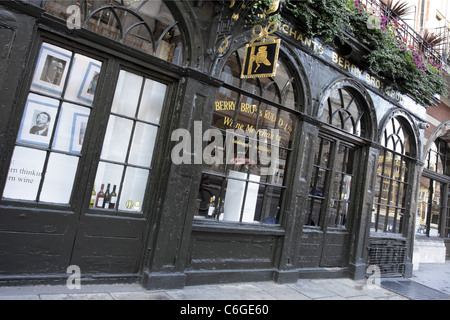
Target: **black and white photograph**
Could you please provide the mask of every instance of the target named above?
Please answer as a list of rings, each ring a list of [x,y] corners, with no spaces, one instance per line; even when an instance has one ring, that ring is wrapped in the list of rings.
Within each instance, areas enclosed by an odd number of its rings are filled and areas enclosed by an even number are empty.
[[[100,73],[101,66],[91,61],[89,64],[81,86],[78,93],[78,97],[88,102],[92,102],[95,95],[98,80]]]
[[[63,51],[60,51],[47,45],[41,47],[41,49],[33,80],[32,85],[42,89],[50,91],[52,93],[61,94],[62,92],[67,75],[71,58],[71,55]]]
[[[28,99],[23,117],[19,134],[18,141],[44,145],[48,145],[50,141],[52,131],[55,124],[57,114],[58,106],[48,103],[30,99]]]
[[[72,132],[71,137],[69,151],[75,153],[80,153],[83,143],[85,136],[86,129],[89,116],[90,115],[84,114],[76,113],[74,114]]]

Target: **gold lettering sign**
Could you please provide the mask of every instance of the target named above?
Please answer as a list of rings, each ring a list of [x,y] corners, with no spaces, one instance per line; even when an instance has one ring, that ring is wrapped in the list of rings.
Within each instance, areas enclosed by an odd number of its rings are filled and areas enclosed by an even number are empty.
[[[275,76],[278,58],[280,44],[281,40],[275,37],[270,35],[277,30],[277,24],[270,24],[264,28],[258,25],[253,28],[252,32],[255,37],[246,47],[241,75],[241,79],[246,78],[268,77]]]

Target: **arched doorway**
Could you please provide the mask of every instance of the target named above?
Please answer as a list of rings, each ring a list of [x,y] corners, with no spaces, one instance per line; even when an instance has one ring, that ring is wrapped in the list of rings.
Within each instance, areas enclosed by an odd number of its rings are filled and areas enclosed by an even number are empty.
[[[363,150],[366,144],[365,138],[372,139],[372,130],[370,102],[366,101],[356,85],[350,81],[339,81],[330,87],[325,94],[320,108],[321,112],[320,118],[321,122],[319,134],[314,152],[314,157],[312,173],[306,209],[303,213],[303,227],[300,248],[300,267],[304,268],[313,267],[347,267],[349,259],[349,242],[352,230],[352,220],[359,215],[357,202],[362,164],[364,163]]]

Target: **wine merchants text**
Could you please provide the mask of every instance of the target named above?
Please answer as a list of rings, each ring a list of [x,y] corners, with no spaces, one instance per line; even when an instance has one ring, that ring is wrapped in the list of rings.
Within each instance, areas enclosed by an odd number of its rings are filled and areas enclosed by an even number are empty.
[[[283,134],[283,132],[289,134],[293,132],[293,128],[290,123],[290,119],[285,119],[281,114],[278,118],[276,113],[269,110],[258,109],[258,106],[254,104],[250,104],[242,102],[238,106],[235,101],[229,101],[215,100],[214,112],[222,112],[224,118],[223,127],[227,128],[240,129],[251,132],[255,131],[254,126],[248,123],[244,124],[233,120],[232,116],[227,116],[227,111],[232,111],[234,115],[237,106],[239,108],[239,112],[248,116],[258,115],[260,119],[276,124]],[[257,136],[262,136],[267,137],[267,130],[259,129],[255,132]],[[281,142],[281,137],[278,133],[274,138]]]
[[[403,95],[399,91],[395,90],[393,86],[388,84],[373,76],[365,70],[362,70],[356,66],[348,60],[334,52],[332,54],[332,62],[351,74],[355,77],[366,82],[370,86],[375,89],[379,91],[390,98],[395,100],[400,103],[403,103]]]
[[[279,154],[279,142],[277,138],[279,135],[279,129],[264,130],[264,135],[262,130],[251,130],[233,129],[221,130],[213,128],[207,130],[203,133],[201,121],[195,121],[194,126],[193,139],[190,132],[186,129],[178,129],[174,130],[171,136],[171,141],[179,141],[172,149],[171,156],[173,164],[196,164],[217,165],[228,164],[261,166],[260,175],[271,175],[275,173],[277,168],[280,163]]]
[[[403,103],[403,95],[391,85],[373,76],[365,70],[361,69],[347,59],[341,56],[329,47],[327,46],[323,46],[319,39],[310,39],[294,27],[290,25],[286,20],[278,24],[278,31],[302,46],[310,50],[315,54],[323,57],[327,60],[338,66],[349,73],[353,76],[360,80],[365,81],[368,85],[382,93],[386,96],[400,103]],[[373,19],[368,20],[369,26],[368,24],[369,29],[376,28],[381,23],[380,20],[373,21]],[[371,24],[375,22],[375,26]]]

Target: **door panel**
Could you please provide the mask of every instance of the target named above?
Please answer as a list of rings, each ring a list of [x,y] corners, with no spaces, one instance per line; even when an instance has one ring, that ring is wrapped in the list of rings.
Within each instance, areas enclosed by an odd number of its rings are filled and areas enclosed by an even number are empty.
[[[30,272],[39,273],[65,274],[70,258],[76,227],[77,220],[73,213],[62,212],[57,210],[41,211],[30,209],[21,208],[20,210],[2,207],[1,212],[2,216],[0,220],[0,274],[5,275],[30,274]]]
[[[166,92],[166,85],[149,78],[144,74],[122,68],[117,74],[117,80],[107,127],[102,140],[97,144],[101,154],[95,175],[90,176],[94,181],[95,199],[85,199],[85,204],[75,242],[71,263],[80,267],[82,273],[100,274],[137,274],[143,252],[145,229],[145,208],[150,207],[147,202],[150,176],[153,153],[160,125],[160,119]],[[87,203],[91,203],[90,207],[86,209]]]
[[[341,267],[346,266],[347,260],[347,253],[348,239],[349,235],[347,231],[333,229],[328,229],[324,239],[322,254],[320,264],[321,267]]]
[[[347,230],[349,212],[352,200],[351,193],[355,159],[354,154],[355,147],[332,137],[320,137],[317,143],[307,211],[303,231],[300,248],[300,266],[305,267],[337,267],[346,266],[349,234]]]
[[[302,268],[318,267],[320,263],[320,256],[322,249],[323,232],[315,228],[304,227],[301,239],[299,254],[299,266]]]
[[[65,277],[68,265],[78,265],[82,276],[90,274],[113,275],[136,275],[139,271],[146,231],[146,214],[151,206],[148,202],[151,194],[149,183],[152,170],[153,151],[157,142],[167,85],[149,76],[150,72],[137,68],[111,56],[99,56],[88,49],[74,48],[51,42],[42,42],[36,56],[36,68],[30,78],[29,92],[24,99],[23,114],[15,143],[7,152],[11,160],[2,193],[0,229],[0,275],[33,274],[52,274]],[[96,196],[92,197],[92,187],[95,183]],[[101,185],[103,196],[99,197]],[[104,202],[103,206],[94,206]]]
[[[139,264],[143,246],[143,238],[145,222],[144,218],[138,219],[124,219],[123,217],[105,216],[86,214],[79,228],[72,258],[71,264],[79,266],[82,273],[123,274],[131,274],[139,272]]]

